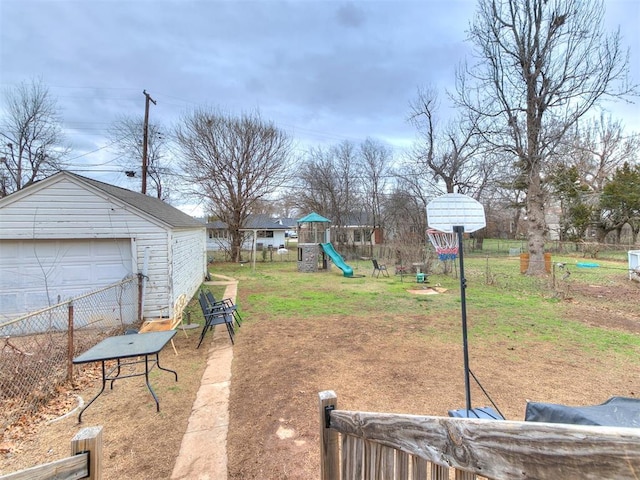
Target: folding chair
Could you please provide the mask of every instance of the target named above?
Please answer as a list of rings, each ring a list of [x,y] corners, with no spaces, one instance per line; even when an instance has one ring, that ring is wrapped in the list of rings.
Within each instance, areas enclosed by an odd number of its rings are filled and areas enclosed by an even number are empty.
[[[220,325],[224,324],[227,329],[232,344],[234,344],[234,333],[233,323],[234,319],[233,314],[230,310],[221,306],[210,305],[205,294],[201,291],[199,295],[199,301],[205,321],[205,324],[201,333],[197,349],[200,346],[208,330],[213,329],[216,325]]]
[[[208,302],[210,307],[216,305],[223,306],[231,311],[236,321],[237,326],[240,327],[243,320],[240,314],[237,309],[237,305],[232,302],[231,298],[227,298],[220,300],[216,300],[213,294],[210,290],[204,290]]]
[[[389,273],[388,273],[386,265],[382,264],[379,264],[377,260],[376,259],[372,259],[373,267],[372,277],[375,273],[376,278],[379,277],[379,276],[382,271],[383,276],[389,277]]]

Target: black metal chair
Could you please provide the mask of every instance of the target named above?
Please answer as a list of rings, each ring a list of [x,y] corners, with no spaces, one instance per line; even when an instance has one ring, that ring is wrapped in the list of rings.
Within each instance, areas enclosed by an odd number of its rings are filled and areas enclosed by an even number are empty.
[[[233,315],[235,320],[238,327],[240,327],[243,320],[238,310],[237,311],[237,306],[230,298],[226,298],[221,300],[216,300],[214,294],[209,290],[204,290],[206,298],[209,303],[210,307],[216,306],[220,306],[228,309]]]
[[[386,265],[382,264],[379,263],[376,259],[372,259],[373,267],[373,271],[371,276],[376,276],[376,278],[379,277],[379,276],[381,272],[384,276],[389,277],[389,273],[388,273]]]
[[[201,291],[199,295],[199,301],[205,321],[205,324],[201,333],[197,349],[200,346],[208,330],[213,329],[216,325],[220,325],[224,324],[227,329],[232,344],[234,344],[234,334],[235,334],[233,325],[234,317],[232,312],[228,309],[221,306],[210,305],[205,294]]]

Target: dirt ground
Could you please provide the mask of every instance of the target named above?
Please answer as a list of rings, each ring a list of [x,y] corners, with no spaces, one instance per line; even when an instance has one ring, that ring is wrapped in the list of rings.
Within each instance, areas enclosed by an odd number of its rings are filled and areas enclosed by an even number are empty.
[[[435,340],[429,335],[439,319],[427,313],[419,318],[408,318],[402,315],[363,319],[340,316],[282,322],[269,318],[244,323],[234,346],[228,442],[229,479],[313,479],[319,476],[318,391],[335,390],[341,409],[437,415],[465,406],[461,343]],[[6,473],[68,455],[70,440],[81,426],[104,425],[104,478],[109,479],[169,479],[211,343],[196,351],[197,333],[190,333],[188,340],[180,332],[175,341],[180,354],[175,357],[169,345],[161,354],[161,364],[180,372],[177,384],[169,373],[155,371],[151,381],[160,399],[161,413],[156,413],[154,403],[144,383],[134,379],[123,380],[85,412],[82,425],[77,424],[77,413],[54,423],[39,422],[6,432],[0,456],[0,473]],[[612,396],[639,396],[640,390],[639,364],[612,353],[588,352],[573,343],[559,346],[541,342],[519,344],[506,340],[480,344],[470,341],[471,368],[502,413],[510,420],[523,420],[526,400],[581,405],[601,403]],[[639,284],[623,280],[618,285],[572,287],[560,304],[568,319],[640,335],[640,307],[627,308],[631,299],[638,299]],[[96,372],[88,371],[77,391],[63,392],[51,409],[57,416],[73,407],[76,394],[88,400],[98,389]],[[490,404],[476,386],[471,390],[474,407]],[[452,290],[441,295],[457,295]],[[460,325],[451,325],[453,333]]]

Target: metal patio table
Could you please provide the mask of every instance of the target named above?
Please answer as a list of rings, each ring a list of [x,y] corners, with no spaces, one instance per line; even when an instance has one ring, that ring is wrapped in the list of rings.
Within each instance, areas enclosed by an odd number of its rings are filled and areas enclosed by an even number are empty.
[[[107,338],[77,357],[73,359],[73,364],[101,362],[102,380],[102,388],[91,401],[83,407],[79,414],[78,420],[81,424],[81,417],[85,410],[104,392],[107,380],[111,382],[112,389],[114,380],[144,375],[147,386],[156,404],[156,411],[160,411],[159,401],[149,382],[149,372],[156,364],[159,369],[174,373],[176,382],[179,378],[176,371],[161,367],[159,360],[159,353],[177,332],[175,330],[167,331],[121,335]],[[144,363],[144,372],[121,375],[121,368],[126,366]],[[114,359],[118,364],[107,371],[105,363]],[[143,361],[140,357],[144,357]]]

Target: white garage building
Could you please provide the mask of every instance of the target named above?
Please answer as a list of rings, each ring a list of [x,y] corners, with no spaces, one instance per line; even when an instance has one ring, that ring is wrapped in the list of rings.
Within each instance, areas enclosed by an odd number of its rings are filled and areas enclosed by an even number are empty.
[[[60,172],[0,200],[0,321],[45,307],[146,271],[143,317],[148,318],[170,315],[175,298],[183,293],[191,297],[197,290],[207,274],[205,225],[159,199],[67,172]]]

